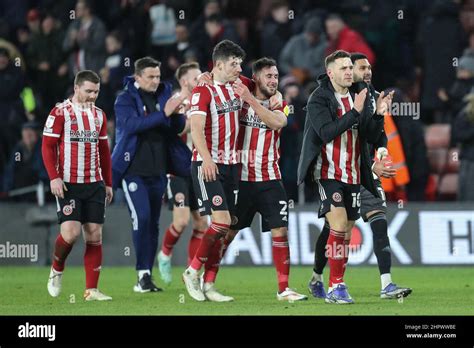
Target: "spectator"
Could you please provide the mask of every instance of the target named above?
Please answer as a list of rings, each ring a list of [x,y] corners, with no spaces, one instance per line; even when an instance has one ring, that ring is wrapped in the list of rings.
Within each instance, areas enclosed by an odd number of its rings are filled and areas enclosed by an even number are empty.
[[[62,43],[64,39],[64,32],[57,27],[55,18],[50,15],[46,15],[41,24],[41,31],[33,35],[27,49],[27,61],[31,72],[35,90],[41,95],[43,114],[45,114],[52,109],[56,101],[64,96],[64,92],[67,86],[68,81],[66,76],[67,70],[67,66],[64,60],[66,58],[61,48]]]
[[[461,160],[460,165],[458,188],[458,200],[474,202],[474,186],[472,182],[474,178],[474,92],[466,96],[467,105],[457,116],[455,120],[452,135],[454,142],[461,144],[461,152],[458,158]]]
[[[456,79],[447,92],[442,87],[438,92],[438,96],[445,104],[446,114],[447,114],[443,121],[448,122],[455,118],[457,114],[461,111],[465,103],[464,98],[471,90],[474,86],[474,52],[470,50],[466,50],[460,60],[456,72]]]
[[[279,62],[281,71],[285,74],[293,74],[297,79],[301,85],[310,78],[314,80],[325,71],[324,60],[327,43],[325,36],[323,33],[322,26],[320,19],[316,17],[311,19],[306,23],[304,32],[293,36],[290,40],[284,47],[280,55]]]
[[[181,22],[176,25],[176,42],[168,51],[165,55],[164,59],[165,63],[162,72],[166,78],[171,77],[180,65],[186,61],[186,57],[191,56],[196,57],[196,52],[195,48],[191,44],[189,38],[189,32],[188,28],[185,23]],[[165,73],[163,71],[167,72]]]
[[[281,143],[280,148],[281,154],[280,165],[283,183],[289,199],[298,202],[297,170],[300,149],[303,135],[302,130],[303,130],[305,114],[303,108],[306,103],[305,96],[295,78],[281,81],[282,92],[284,99],[288,104],[290,108],[290,114],[288,118],[288,122],[286,127],[282,128],[280,140]]]
[[[199,62],[201,67],[205,70],[212,70],[213,63],[212,62],[212,55],[213,47],[220,41],[227,39],[236,43],[239,43],[239,37],[232,23],[225,21],[219,14],[212,14],[205,20],[205,29],[206,35],[202,42],[198,42],[198,53],[200,56]]]
[[[459,20],[459,7],[454,1],[438,0],[432,3],[432,7],[429,12],[420,25],[420,29],[418,35],[419,58],[422,69],[422,86],[420,102],[421,101],[423,120],[426,124],[432,123],[435,119],[435,112],[442,108],[442,102],[438,96],[438,92],[440,88],[448,89],[453,84],[455,77],[455,70],[453,64],[453,58],[461,55],[464,44],[464,33]]]
[[[69,25],[63,45],[63,50],[69,54],[69,72],[71,77],[81,70],[92,70],[98,72],[104,65],[106,53],[105,50],[105,42],[106,30],[102,21],[92,14],[91,8],[87,0],[78,0],[75,11],[76,19]]]
[[[270,17],[264,23],[261,35],[261,50],[262,56],[272,57],[276,60],[279,56],[284,46],[294,34],[293,26],[289,19],[289,10],[288,3],[284,0],[277,0],[272,4]]]
[[[176,42],[176,19],[174,11],[164,3],[160,3],[156,0],[153,0],[152,3],[157,3],[150,7],[149,12],[150,19],[152,28],[151,33],[152,56],[156,57],[158,59],[162,59],[167,49]]]
[[[340,16],[336,14],[330,14],[326,20],[326,30],[330,41],[325,54],[329,54],[337,50],[343,50],[349,52],[349,53],[358,52],[362,53],[367,56],[369,62],[370,62],[373,67],[375,63],[375,56],[372,50],[366,42],[362,35],[349,27],[346,24]]]
[[[25,85],[24,80],[24,76],[22,70],[14,65],[10,58],[8,50],[4,48],[0,48],[0,133],[0,137],[6,140],[7,146],[7,153],[10,153],[12,149],[19,137],[20,130],[20,126],[26,119],[23,104],[20,95]]]
[[[41,17],[39,11],[36,9],[32,9],[28,11],[27,16],[27,24],[29,31],[30,35],[39,34],[41,30]]]
[[[122,89],[124,78],[132,72],[130,58],[128,50],[123,47],[123,41],[121,35],[117,30],[108,34],[106,38],[106,44],[107,56],[104,67],[100,70],[101,82],[101,91],[97,100],[97,105],[103,109],[108,117],[108,127],[113,125],[112,119],[114,118],[114,101],[118,92]]]
[[[200,42],[204,41],[206,37],[205,30],[205,22],[211,15],[216,14],[221,15],[222,11],[218,0],[206,0],[202,14],[195,20],[191,27],[190,33],[191,35],[191,42]]]
[[[21,139],[14,148],[9,157],[8,163],[5,171],[4,184],[4,190],[8,192],[12,190],[38,184],[40,180],[48,181],[48,177],[42,161],[41,152],[41,140],[38,133],[38,124],[34,122],[28,122],[23,125],[21,134]],[[27,200],[35,200],[37,195],[31,194],[22,197]]]

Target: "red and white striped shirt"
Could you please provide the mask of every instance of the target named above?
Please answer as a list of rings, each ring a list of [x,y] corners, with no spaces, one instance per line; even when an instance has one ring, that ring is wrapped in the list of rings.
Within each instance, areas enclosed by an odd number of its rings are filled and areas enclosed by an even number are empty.
[[[43,136],[47,137],[58,138],[59,156],[59,160],[56,164],[59,175],[64,182],[73,183],[91,183],[103,180],[100,164],[99,140],[107,140],[107,127],[105,114],[100,108],[93,106],[89,108],[82,108],[68,99],[62,103],[53,108],[48,117],[43,132]]]
[[[356,124],[353,128],[347,130],[328,143],[323,145],[314,170],[314,179],[334,179],[349,184],[360,184],[360,140]],[[340,118],[346,113],[350,111],[353,107],[353,100],[349,93],[342,95],[335,92],[335,96],[338,102],[337,117]]]
[[[244,103],[241,116],[238,143],[239,156],[242,164],[240,180],[254,182],[259,182],[273,180],[281,180],[281,175],[279,166],[280,150],[280,138],[281,130],[272,130],[265,124],[248,104]],[[288,108],[287,104],[284,100],[282,107],[278,110],[284,112],[288,117]],[[269,99],[261,102],[264,107],[269,108]]]
[[[212,158],[215,163],[228,165],[237,163],[236,149],[240,114],[243,102],[240,97],[233,92],[232,83],[220,84],[214,81],[214,85],[198,86],[193,89],[191,101],[190,115],[196,114],[206,116],[204,132],[208,150]],[[194,147],[192,161],[202,161],[202,157]],[[251,80],[242,76],[241,80],[247,87],[251,88]]]

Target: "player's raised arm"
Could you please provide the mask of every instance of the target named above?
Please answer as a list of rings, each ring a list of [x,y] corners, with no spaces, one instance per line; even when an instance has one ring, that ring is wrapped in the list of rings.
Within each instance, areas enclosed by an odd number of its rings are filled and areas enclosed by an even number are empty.
[[[279,110],[272,111],[260,104],[260,102],[252,95],[247,87],[240,81],[236,81],[233,86],[234,92],[241,96],[244,102],[248,103],[260,118],[270,129],[275,130],[279,130],[287,125],[287,116],[283,111]]]

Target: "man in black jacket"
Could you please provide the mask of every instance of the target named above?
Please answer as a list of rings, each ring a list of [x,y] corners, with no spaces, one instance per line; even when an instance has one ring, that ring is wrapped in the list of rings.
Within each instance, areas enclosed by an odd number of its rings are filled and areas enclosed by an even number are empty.
[[[382,131],[377,142],[373,144],[368,144],[368,150],[371,157],[377,149],[377,161],[371,161],[374,178],[379,195],[374,195],[363,186],[360,188],[361,196],[361,215],[364,221],[370,223],[373,234],[373,246],[377,261],[381,277],[381,298],[388,299],[408,296],[413,291],[409,288],[400,287],[393,283],[391,277],[391,256],[390,245],[387,228],[385,194],[379,177],[385,177],[387,178],[395,176],[396,172],[389,164],[389,159],[383,157],[387,157],[387,137],[384,131]],[[324,227],[319,236],[316,242],[315,251],[315,259],[313,275],[309,283],[309,289],[313,296],[319,298],[326,298],[323,282],[322,272],[327,262],[325,250],[330,231],[328,222],[326,221]],[[360,53],[351,53],[351,60],[354,66],[353,73],[354,82],[364,82],[370,85],[372,77],[371,66],[366,56]],[[370,96],[370,102],[373,106],[380,93],[376,91],[374,96]],[[350,233],[347,233],[345,243],[350,244]]]
[[[308,179],[317,182],[321,204],[318,217],[325,217],[330,227],[330,233],[326,246],[326,254],[329,260],[330,270],[329,290],[326,299],[326,303],[346,304],[353,303],[343,279],[348,253],[348,246],[344,242],[346,236],[351,230],[359,216],[360,200],[360,183],[373,194],[378,195],[372,175],[370,157],[367,147],[367,142],[375,143],[380,137],[383,130],[383,116],[388,110],[392,97],[391,93],[386,96],[382,93],[374,104],[375,89],[365,82],[353,83],[353,66],[349,53],[339,50],[326,57],[325,64],[327,73],[319,78],[319,86],[309,97],[302,150],[298,170],[298,184]]]

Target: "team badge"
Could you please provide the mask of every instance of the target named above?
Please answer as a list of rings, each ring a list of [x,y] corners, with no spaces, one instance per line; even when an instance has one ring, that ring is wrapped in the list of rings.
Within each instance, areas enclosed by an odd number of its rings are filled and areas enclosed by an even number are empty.
[[[200,93],[194,93],[192,97],[191,104],[196,105],[199,101],[200,97]]]
[[[221,196],[217,195],[213,197],[212,202],[214,206],[219,206],[221,205],[223,201]]]
[[[174,198],[175,200],[175,202],[183,202],[185,199],[185,195],[182,193],[180,192],[176,194]]]
[[[46,128],[52,128],[54,124],[55,118],[54,116],[50,115],[49,115],[46,121],[46,125],[45,123]]]
[[[135,192],[137,190],[138,186],[135,182],[130,182],[128,186],[129,191],[131,192]]]
[[[73,208],[69,205],[65,205],[63,208],[63,214],[67,216],[71,215],[73,210]]]
[[[334,202],[340,202],[342,201],[342,197],[340,193],[339,192],[335,192],[332,197]]]
[[[94,121],[95,125],[98,126],[100,125],[100,122],[98,118],[95,118]]]

